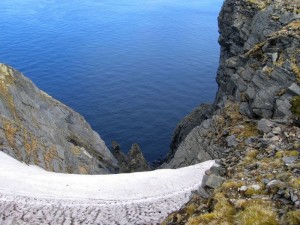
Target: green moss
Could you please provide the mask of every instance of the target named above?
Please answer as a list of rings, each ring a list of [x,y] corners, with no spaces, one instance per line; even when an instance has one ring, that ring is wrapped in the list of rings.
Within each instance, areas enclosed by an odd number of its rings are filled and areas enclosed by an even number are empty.
[[[276,151],[275,158],[282,158],[284,155],[284,151],[278,151],[277,153]]]
[[[275,157],[276,158],[290,157],[293,156],[297,157],[299,156],[299,152],[295,150],[291,150],[293,151],[280,151],[276,152]]]
[[[290,156],[288,157],[293,156],[298,157],[299,156],[299,152],[295,150],[291,151],[287,151],[285,152],[285,156]]]

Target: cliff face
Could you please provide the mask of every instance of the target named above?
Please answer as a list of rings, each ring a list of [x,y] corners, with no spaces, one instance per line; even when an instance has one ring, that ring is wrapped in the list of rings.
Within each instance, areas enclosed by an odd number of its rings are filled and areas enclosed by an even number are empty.
[[[85,121],[83,117],[37,88],[33,83],[19,72],[3,64],[0,64],[0,150],[25,163],[37,165],[49,171],[72,173],[93,174],[114,172],[118,168],[116,159],[112,155],[99,135],[91,129],[90,125]]]
[[[218,135],[221,129],[218,125],[222,119],[220,111],[224,110],[231,103],[236,104],[230,111],[240,113],[250,119],[269,118],[288,118],[292,116],[291,110],[291,99],[300,94],[299,84],[300,80],[300,18],[299,9],[300,1],[266,0],[226,0],[223,6],[218,19],[220,36],[219,43],[221,47],[220,62],[217,77],[219,87],[211,114],[207,116],[207,110],[203,110],[197,117],[202,118],[190,132],[180,131],[186,134],[181,142],[171,146],[171,153],[164,167],[175,168],[185,166],[221,156],[226,147],[220,143]],[[174,133],[175,140],[179,129],[186,126],[181,123],[187,123],[183,120]]]
[[[300,0],[295,0],[225,0],[219,19],[221,53],[217,79],[219,87],[215,101],[212,105],[213,110],[208,119],[203,118],[202,123],[198,121],[196,125],[178,145],[177,149],[172,149],[172,153],[164,167],[175,168],[185,166],[215,157],[221,166],[206,171],[206,177],[202,186],[204,190],[200,190],[192,195],[190,202],[178,211],[172,213],[162,224],[167,225],[184,224],[188,225],[209,224],[234,224],[239,225],[252,224],[263,225],[267,224],[282,225],[289,225],[300,224],[300,129],[299,125],[300,109]],[[185,119],[178,128],[184,128]]]
[[[220,36],[219,41],[221,48],[220,64],[217,77],[219,88],[215,105],[221,107],[226,99],[231,99],[236,102],[240,103],[240,112],[250,118],[267,118],[291,116],[289,109],[290,107],[289,98],[300,92],[295,93],[299,88],[297,85],[299,77],[299,35],[300,15],[297,6],[297,1],[236,1],[230,0],[225,2],[219,17]]]

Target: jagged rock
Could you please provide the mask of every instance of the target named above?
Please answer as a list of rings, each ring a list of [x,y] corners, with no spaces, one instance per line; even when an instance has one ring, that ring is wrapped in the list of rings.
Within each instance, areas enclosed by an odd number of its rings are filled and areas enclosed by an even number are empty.
[[[121,150],[120,146],[117,142],[113,141],[112,144],[112,153],[116,159],[117,159],[120,170],[119,171],[120,173],[124,173],[137,172],[146,171],[150,170],[148,163],[144,157],[142,152],[138,144],[133,144],[130,150],[126,156]]]
[[[146,171],[150,169],[148,163],[145,159],[141,150],[138,144],[133,144],[131,148],[128,153],[128,158],[129,162],[130,172],[133,172]]]
[[[298,158],[299,157],[293,156],[289,156],[287,157],[283,157],[282,160],[286,163],[284,164],[289,165],[295,162]]]
[[[236,147],[238,144],[237,139],[235,135],[230,135],[232,136],[228,136],[226,139],[228,148],[229,147]]]
[[[179,145],[186,137],[191,131],[192,129],[201,124],[201,122],[209,118],[211,114],[212,110],[212,105],[210,104],[201,104],[200,106],[195,109],[183,119],[180,122],[177,126],[173,134],[173,137],[170,146],[170,152],[167,158],[167,160],[168,160],[174,156],[174,153],[177,149]]]
[[[252,110],[247,102],[241,102],[240,104],[240,108],[239,112],[244,115],[245,115],[250,118],[253,118],[253,114]]]
[[[219,86],[210,119],[221,111],[229,100],[239,105],[238,111],[243,115],[251,119],[258,119],[287,118],[292,115],[290,101],[292,96],[299,94],[300,90],[298,85],[300,57],[297,49],[300,49],[299,28],[299,24],[300,14],[295,13],[291,7],[288,11],[281,5],[286,4],[282,1],[258,3],[255,1],[246,1],[226,0],[219,15],[219,28],[220,34],[219,41],[221,48],[220,59],[220,63],[217,74],[217,82]],[[211,141],[206,141],[209,137],[203,140],[202,134],[205,129],[202,125],[197,124],[189,133],[184,135],[176,140],[177,136],[175,135],[172,143],[176,143],[172,149],[167,161],[169,167],[174,168],[191,164],[214,157],[219,156],[223,153],[223,148],[217,146]],[[264,133],[270,132],[269,126],[260,127]],[[212,133],[213,130],[206,129],[206,133]]]
[[[287,91],[289,91],[287,92],[294,96],[296,95],[300,95],[300,87],[295,83],[291,83],[293,84],[289,87],[288,87]]]
[[[211,173],[216,175],[219,176],[223,176],[225,175],[225,171],[224,167],[219,164],[215,163],[210,169]]]
[[[197,194],[204,198],[209,198],[210,196],[207,192],[203,187],[199,187],[198,191],[197,189]]]
[[[270,132],[272,129],[273,124],[274,126],[273,122],[269,121],[271,120],[265,119],[261,119],[258,123],[258,129],[263,132],[266,133]]]
[[[206,182],[206,186],[207,186],[214,189],[219,187],[225,180],[225,178],[224,178],[213,174],[209,176],[207,181]]]
[[[274,107],[275,107],[274,113],[274,117],[276,118],[280,117],[291,116],[292,114],[290,110],[291,107],[290,100],[286,98],[284,99],[277,99]]]
[[[24,77],[21,73],[6,65],[0,64],[0,137],[1,143],[0,150],[25,163],[37,165],[50,171],[69,173],[85,173],[94,174],[115,172],[118,168],[117,161],[110,152],[101,138],[89,125],[82,116],[37,88],[28,78]]]
[[[216,144],[211,144],[211,139],[214,137],[207,137],[206,135],[214,131],[213,123],[213,119],[207,119],[202,122],[200,126],[195,127],[181,143],[175,153],[172,159],[170,157],[168,162],[161,166],[164,168],[177,168],[191,165],[197,163],[212,159],[218,157],[218,152],[221,152],[221,147]]]
[[[295,82],[296,70],[290,65],[286,64],[282,64],[285,59],[295,58],[295,49],[299,48],[299,42],[297,25],[288,27],[296,20],[300,18],[299,14],[283,11],[284,9],[271,4],[266,6],[265,10],[260,10],[247,1],[242,1],[226,0],[219,16],[219,29],[221,34],[219,40],[221,47],[221,56],[217,79],[219,88],[214,106],[218,107],[224,99],[224,97],[229,97],[242,104],[239,111],[250,118],[256,117],[265,118],[289,116],[290,112],[287,102],[286,97],[281,99],[281,101],[276,101],[275,96],[282,90],[287,90],[294,95],[300,91]],[[279,20],[269,20],[273,17],[280,18]],[[282,5],[281,1],[275,4]]]
[[[113,156],[117,159],[119,168],[119,172],[121,173],[125,173],[130,172],[128,159],[126,155],[122,152],[120,146],[117,142],[113,141],[112,144],[112,152]]]

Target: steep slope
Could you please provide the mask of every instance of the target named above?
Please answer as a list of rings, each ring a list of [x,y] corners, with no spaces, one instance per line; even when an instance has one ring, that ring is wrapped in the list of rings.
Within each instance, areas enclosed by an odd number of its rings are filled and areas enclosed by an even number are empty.
[[[86,122],[82,116],[37,88],[33,83],[19,72],[4,64],[0,64],[0,150],[19,160],[28,164],[34,164],[51,171],[67,173],[71,173],[94,174],[115,172],[118,168],[116,159],[112,155],[99,135],[91,129],[90,125]]]
[[[208,225],[221,224],[228,225],[232,224],[239,225],[296,225],[300,224],[300,132],[299,124],[300,108],[300,1],[266,0],[225,0],[219,19],[221,54],[217,79],[219,88],[210,118],[205,120],[193,129],[179,145],[177,149],[172,149],[173,155],[164,166],[174,168],[180,167],[216,157],[223,166],[222,171],[216,169],[205,172],[209,179],[215,181],[213,186],[208,181],[202,186],[211,196],[196,195],[183,207],[169,216],[162,224],[167,225]]]
[[[220,35],[219,42],[221,47],[220,62],[217,77],[219,87],[213,107],[214,109],[208,119],[204,120],[208,112],[204,110],[196,117],[203,118],[202,123],[198,123],[185,137],[181,142],[171,146],[171,153],[164,167],[175,168],[185,166],[221,156],[224,150],[224,146],[218,144],[216,138],[218,131],[218,113],[230,102],[238,104],[235,110],[250,119],[269,118],[286,118],[292,116],[291,110],[291,99],[300,94],[300,71],[299,67],[300,59],[300,16],[299,11],[300,1],[287,1],[279,0],[275,1],[261,0],[226,0],[219,16],[219,27]]]

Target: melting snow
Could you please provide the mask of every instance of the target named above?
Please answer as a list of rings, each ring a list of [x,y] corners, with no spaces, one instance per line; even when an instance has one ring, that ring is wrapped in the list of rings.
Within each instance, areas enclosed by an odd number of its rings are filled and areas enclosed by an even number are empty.
[[[171,212],[180,208],[183,204],[187,202],[192,191],[198,189],[201,184],[204,172],[212,166],[214,162],[213,160],[180,169],[165,169],[148,172],[144,172],[127,174],[105,175],[77,175],[63,174],[48,172],[36,166],[29,166],[14,159],[0,151],[0,224],[102,224],[106,225],[115,224],[156,224],[160,222]]]

